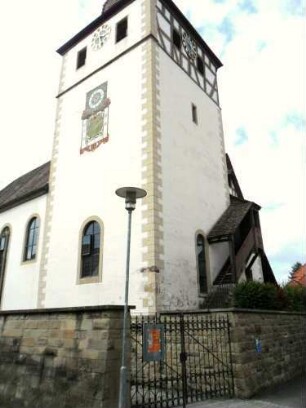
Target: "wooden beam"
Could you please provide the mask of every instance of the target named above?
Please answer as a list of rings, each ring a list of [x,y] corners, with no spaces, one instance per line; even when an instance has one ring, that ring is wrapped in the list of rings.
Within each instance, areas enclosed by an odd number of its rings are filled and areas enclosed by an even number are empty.
[[[230,260],[232,272],[232,282],[235,283],[236,283],[236,278],[237,274],[236,265],[235,246],[234,236],[232,234],[229,241],[230,251]]]

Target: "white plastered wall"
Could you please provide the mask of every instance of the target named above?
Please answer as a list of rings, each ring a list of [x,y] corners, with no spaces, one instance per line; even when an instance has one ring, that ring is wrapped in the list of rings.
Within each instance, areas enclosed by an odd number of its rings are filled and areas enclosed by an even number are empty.
[[[10,236],[4,280],[1,309],[6,310],[29,309],[36,308],[38,280],[42,246],[46,205],[46,196],[41,196],[11,209],[5,212],[0,214],[0,232],[6,225],[10,227]],[[33,216],[38,216],[40,220],[40,225],[36,260],[23,262],[23,257],[27,224]]]
[[[210,270],[212,282],[213,283],[221,269],[230,255],[230,251],[229,242],[221,242],[223,243],[218,243],[210,245],[209,249],[211,262],[210,263]]]
[[[124,200],[119,198],[115,194],[116,189],[123,186],[141,186],[141,127],[140,112],[141,96],[140,77],[141,53],[139,49],[135,49],[110,66],[90,78],[63,96],[55,184],[51,234],[50,235],[49,255],[45,307],[94,305],[101,304],[123,304],[126,245],[127,213],[124,208]],[[93,152],[79,153],[82,124],[81,119],[87,92],[106,81],[108,82],[108,96],[111,100],[109,112],[109,142],[101,146]],[[77,284],[79,244],[80,229],[85,220],[96,215],[104,222],[103,262],[102,282],[93,284]],[[140,276],[141,262],[141,230],[140,203],[133,216],[133,225],[131,267],[131,304],[137,303],[137,291],[141,291],[141,283],[132,281],[134,273]],[[125,66],[125,75],[122,75],[122,65]]]
[[[143,54],[141,45],[136,45],[145,35],[139,23],[143,18],[144,8],[142,2],[136,1],[117,14],[106,23],[111,27],[111,35],[100,51],[93,51],[90,46],[92,35],[87,37],[64,56],[60,85],[60,93],[75,84],[75,86],[59,98],[55,134],[50,185],[50,199],[48,203],[48,229],[46,233],[44,258],[40,280],[38,306],[43,307],[55,307],[118,304],[124,303],[127,218],[127,213],[124,207],[124,200],[115,196],[115,189],[124,186],[142,186],[142,147],[143,124],[142,120],[143,92],[142,76]],[[93,152],[79,154],[82,126],[81,116],[85,107],[86,93],[104,82],[108,83],[107,95],[111,101],[109,112],[109,141]],[[82,284],[78,281],[81,226],[91,217],[97,217],[102,220],[104,233],[103,243],[102,282]],[[136,210],[133,214],[130,277],[130,304],[136,305],[139,311],[146,313],[143,303],[143,296],[147,280],[140,270],[144,267],[142,256],[142,219],[141,202],[138,201]],[[128,15],[128,36],[115,45],[115,29],[117,22]],[[77,52],[87,45],[87,54],[86,65],[79,70],[75,69]]]
[[[111,30],[109,37],[101,49],[96,51],[91,48],[91,43],[94,33],[94,32],[81,41],[65,55],[65,69],[60,88],[60,92],[68,88],[112,60],[118,56],[127,49],[137,43],[141,38],[141,27],[139,23],[141,19],[141,8],[138,1],[125,8],[103,24],[109,26]],[[126,17],[128,17],[128,36],[116,43],[116,24]],[[87,53],[85,65],[76,70],[76,65],[78,52],[85,47],[87,47]]]
[[[164,232],[165,269],[161,281],[161,303],[164,308],[175,309],[190,309],[197,308],[199,304],[198,277],[196,265],[195,238],[196,231],[202,230],[206,237],[211,228],[228,206],[228,191],[226,170],[224,164],[224,145],[220,111],[218,107],[164,52],[160,50],[160,96],[163,186]],[[198,125],[192,122],[191,108],[192,104],[197,105],[198,115]],[[215,265],[218,254],[213,251],[209,251],[210,264]]]
[[[260,257],[258,256],[255,261],[253,265],[252,266],[252,270],[253,280],[255,281],[264,282],[262,267],[262,265]]]
[[[257,256],[257,257],[251,268],[253,281],[264,282],[263,270],[262,269],[262,264],[260,256]],[[239,282],[243,282],[247,281],[245,272],[243,272],[240,277]],[[249,262],[250,262],[255,253],[253,253],[251,254]]]

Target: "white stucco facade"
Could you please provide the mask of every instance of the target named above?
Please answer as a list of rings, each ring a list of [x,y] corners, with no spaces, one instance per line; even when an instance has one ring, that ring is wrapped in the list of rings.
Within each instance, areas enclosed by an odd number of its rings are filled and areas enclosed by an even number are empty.
[[[213,282],[224,265],[226,261],[230,255],[230,245],[228,242],[224,242],[222,243],[221,243],[210,245],[209,249],[210,257],[210,271],[211,281]]]
[[[61,114],[58,124],[58,146],[55,154],[56,168],[53,174],[54,180],[53,200],[51,213],[52,225],[50,232],[45,295],[45,307],[108,304],[122,304],[124,300],[124,284],[126,244],[127,213],[124,208],[124,201],[115,195],[116,189],[125,185],[141,186],[141,105],[141,49],[136,47],[60,97],[59,101]],[[86,152],[80,156],[81,126],[82,113],[85,107],[86,93],[100,84],[107,82],[107,92],[111,102],[109,110],[109,141],[93,152]],[[93,72],[99,66],[140,39],[139,25],[132,23],[139,19],[140,7],[139,3],[135,2],[113,18],[108,24],[113,28],[109,39],[98,61],[97,54],[90,50],[90,36],[75,48],[88,47],[88,60],[83,75]],[[100,220],[103,228],[101,275],[101,282],[83,284],[79,282],[80,264],[80,244],[81,228],[87,219],[96,218]],[[134,274],[141,268],[141,212],[139,204],[133,218],[133,226],[131,264],[131,286],[137,290],[131,292],[131,303],[137,303],[137,291],[142,290],[133,279]],[[75,73],[75,64],[76,54],[74,49],[67,54],[65,63],[64,84],[65,88],[78,80],[79,73]],[[129,19],[129,36],[118,44],[118,51],[114,50],[114,27],[119,20],[127,14]],[[133,27],[139,28],[134,32]]]
[[[165,272],[161,280],[161,303],[163,308],[177,309],[188,308],[197,308],[199,303],[198,275],[196,261],[196,233],[201,231],[205,238],[211,228],[227,207],[229,198],[224,163],[223,136],[220,125],[221,120],[219,107],[162,51],[160,51],[160,84],[162,151],[163,196],[164,220],[165,264]],[[215,263],[215,252],[207,250],[207,270],[210,278],[210,265]],[[194,123],[192,117],[192,105],[196,106],[198,114],[198,124]]]
[[[123,304],[124,300],[127,221],[127,213],[124,208],[124,200],[119,198],[115,194],[116,189],[123,186],[132,186],[143,187],[145,182],[144,161],[148,153],[144,146],[145,123],[144,116],[150,114],[144,104],[148,97],[147,84],[144,77],[148,66],[153,64],[148,60],[147,43],[153,40],[141,41],[150,33],[152,3],[147,0],[133,2],[104,23],[110,28],[110,36],[99,51],[92,50],[91,44],[95,31],[89,35],[66,53],[63,58],[63,67],[60,82],[60,88],[50,180],[50,191],[48,199],[47,229],[44,241],[44,254],[41,265],[37,303],[37,307],[61,307],[74,306]],[[145,215],[150,204],[139,202],[133,215],[130,275],[130,303],[137,306],[140,311],[147,312],[153,301],[147,301],[145,292],[149,285],[147,274],[141,270],[148,265],[145,255],[149,251],[143,240],[149,237],[143,230],[153,222]],[[108,111],[108,140],[94,151],[86,151],[80,154],[82,126],[82,114],[85,108],[87,93],[101,84],[107,84],[107,96],[111,102]],[[80,279],[81,245],[82,230],[89,220],[97,220],[101,228],[101,247],[99,273],[99,279]],[[116,26],[123,18],[128,18],[127,36],[116,44]],[[77,53],[87,46],[86,65],[76,70]]]
[[[262,267],[262,263],[260,258],[258,256],[252,266],[252,270],[253,280],[261,282],[264,282],[263,272]]]
[[[55,175],[54,197],[50,237],[48,269],[46,292],[46,307],[86,304],[118,304],[123,303],[125,262],[126,211],[124,209],[124,201],[119,199],[114,193],[117,188],[128,185],[141,186],[141,123],[139,114],[141,101],[140,70],[141,55],[139,50],[135,50],[61,97],[62,117],[60,125],[57,164]],[[89,90],[106,81],[108,85],[108,94],[111,100],[109,115],[109,142],[101,146],[94,152],[79,153],[81,124],[81,118],[85,100],[84,96]],[[80,253],[80,243],[81,225],[91,217],[97,217],[102,220],[104,232],[103,246],[102,283],[82,285],[77,283],[79,258],[74,255]],[[133,249],[140,247],[140,213],[139,208],[134,215]],[[140,258],[141,252],[132,251],[131,271],[141,267]],[[136,69],[129,71],[129,81],[122,73],[122,64]]]
[[[216,103],[194,82],[194,76],[189,76],[162,50],[154,45],[153,38],[147,38],[145,46],[156,56],[148,59],[139,43],[149,31],[155,33],[157,17],[154,10],[154,2],[135,1],[107,22],[111,30],[110,35],[101,52],[91,51],[92,34],[81,41],[64,56],[60,89],[59,108],[53,164],[50,217],[50,231],[45,243],[48,251],[41,276],[41,294],[44,307],[123,303],[126,215],[123,210],[123,203],[113,194],[117,188],[126,185],[144,186],[148,181],[146,172],[151,164],[153,173],[158,172],[153,189],[161,195],[152,205],[158,209],[151,217],[140,211],[135,212],[132,255],[131,260],[131,302],[145,312],[147,307],[195,309],[199,303],[197,260],[195,246],[196,232],[200,231],[205,236],[229,203],[229,199],[224,161],[224,145],[220,110]],[[80,124],[86,93],[102,83],[107,83],[107,92],[111,102],[109,110],[109,141],[94,152],[79,154],[78,149],[80,142]],[[73,254],[80,253],[81,227],[88,218],[96,217],[103,222],[103,258],[100,282],[82,284],[78,279],[80,259]],[[150,145],[143,140],[144,116],[144,78],[153,85],[146,94],[146,99],[153,99],[158,92],[158,100],[147,108],[155,121],[160,112],[159,123],[155,124],[160,132],[160,142],[157,153],[149,164],[144,161],[144,155],[150,161]],[[128,36],[122,41],[115,45],[116,23],[128,16]],[[78,52],[85,47],[88,51],[85,66],[76,70],[75,65]],[[142,276],[140,269],[156,267],[160,258],[159,277]],[[144,301],[145,286],[151,291],[155,284],[155,299]],[[214,251],[209,251],[207,246],[207,270],[209,275],[209,263],[216,263]],[[158,217],[160,221],[151,228],[162,231],[162,237],[146,232]],[[193,123],[191,115],[192,104],[197,107],[198,123]],[[146,262],[144,254],[151,249],[155,255]],[[147,28],[137,24],[141,16],[146,19]],[[144,202],[142,210],[150,208],[150,202]],[[148,248],[144,248],[143,241],[147,241]],[[147,74],[148,69],[152,71],[151,76]]]
[[[0,232],[8,225],[10,233],[6,264],[6,271],[4,278],[1,302],[1,310],[30,309],[36,308],[39,273],[42,249],[42,237],[44,233],[44,225],[46,206],[46,197],[45,195],[22,204],[0,214]],[[40,226],[38,236],[38,244],[36,257],[34,260],[24,261],[24,251],[26,243],[26,234],[28,223],[33,217],[37,217],[40,222]]]
[[[256,257],[255,261],[254,262],[251,267],[251,270],[252,280],[259,282],[264,282],[264,277],[263,273],[262,264],[260,257]],[[247,280],[245,272],[243,272],[241,276],[239,281],[241,282],[245,282]],[[250,262],[252,257],[251,256],[248,265]],[[252,255],[254,256],[255,254],[253,253]]]
[[[163,2],[152,0],[137,0],[126,3],[125,7],[78,40],[73,39],[62,48],[63,60],[59,90],[53,149],[47,194],[17,206],[0,214],[0,229],[9,224],[11,233],[2,297],[1,310],[124,304],[127,218],[123,200],[116,196],[115,191],[122,186],[134,186],[144,188],[149,195],[138,203],[133,215],[130,273],[130,304],[136,306],[137,313],[153,313],[160,310],[184,310],[197,309],[205,297],[199,286],[199,261],[196,244],[198,233],[204,237],[207,287],[208,292],[230,254],[229,242],[208,243],[208,234],[230,204],[230,198],[221,111],[218,102],[217,67],[221,63],[199,38],[195,46],[197,56],[190,57],[186,45],[179,50],[170,37],[174,31],[184,33],[186,23],[179,17],[171,18],[170,12]],[[97,221],[101,227],[100,244],[100,260],[97,276],[85,278],[81,276],[82,238],[85,226],[91,221]],[[87,106],[95,89],[105,95],[103,138],[97,143],[84,145],[84,134],[89,131],[88,116],[101,114]],[[26,225],[33,214],[38,214],[41,223],[36,261],[22,262],[22,251]],[[109,34],[100,50],[93,50],[91,45],[95,34],[103,25]],[[128,22],[127,35],[116,43],[117,24],[126,18]],[[263,275],[260,260],[256,260],[252,268],[254,279],[261,280]],[[77,69],[78,54],[86,48],[86,58],[83,65]]]
[[[136,1],[122,10],[103,24],[108,26],[110,30],[109,36],[102,49],[98,50],[93,50],[91,44],[93,37],[93,33],[89,34],[86,38],[81,41],[65,54],[63,62],[63,70],[60,82],[60,92],[68,89],[89,75],[92,75],[95,70],[104,69],[104,66],[108,64],[119,56],[125,51],[140,41],[143,35],[140,22],[142,17],[142,4],[143,0]],[[116,26],[123,18],[128,17],[128,35],[120,41],[116,43]],[[86,64],[80,68],[76,70],[77,53],[87,46]],[[126,65],[127,71],[121,70],[121,75],[127,79],[130,73],[130,69]],[[121,64],[125,62],[121,61]]]

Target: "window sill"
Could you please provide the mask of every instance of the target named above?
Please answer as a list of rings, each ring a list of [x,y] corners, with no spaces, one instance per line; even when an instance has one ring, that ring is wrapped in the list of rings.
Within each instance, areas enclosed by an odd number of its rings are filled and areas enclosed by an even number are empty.
[[[79,278],[78,282],[77,283],[81,285],[84,284],[90,284],[97,283],[101,283],[101,278],[98,276],[94,276],[96,277]]]
[[[36,261],[36,257],[35,259],[27,260],[23,260],[21,263],[21,265],[27,265],[36,263],[37,259]]]

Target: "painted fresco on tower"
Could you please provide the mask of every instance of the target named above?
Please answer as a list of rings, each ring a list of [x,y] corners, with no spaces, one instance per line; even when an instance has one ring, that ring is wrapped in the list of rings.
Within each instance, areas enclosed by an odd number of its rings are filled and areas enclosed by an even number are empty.
[[[107,95],[107,81],[87,93],[86,98],[86,107],[82,115],[82,139],[80,151],[80,154],[96,150],[101,144],[106,144],[109,140],[108,128],[109,114],[109,107],[111,102]]]

